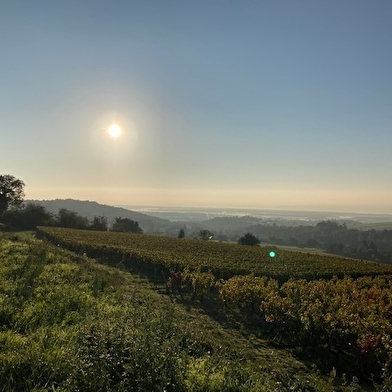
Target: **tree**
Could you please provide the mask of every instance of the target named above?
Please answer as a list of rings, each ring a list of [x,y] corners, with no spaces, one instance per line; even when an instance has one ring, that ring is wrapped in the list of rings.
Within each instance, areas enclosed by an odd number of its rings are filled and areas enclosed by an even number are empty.
[[[91,230],[102,231],[107,231],[108,229],[108,225],[107,218],[103,216],[95,216],[91,225],[90,224],[90,228]]]
[[[51,225],[53,220],[53,215],[45,209],[42,205],[33,203],[28,203],[17,209],[11,209],[7,211],[3,214],[3,222],[11,226],[23,229],[35,230],[37,226],[44,226]]]
[[[199,231],[198,238],[204,240],[211,240],[213,237],[213,232],[207,229],[203,229]]]
[[[241,246],[242,245],[256,246],[260,244],[260,242],[259,238],[252,234],[248,232],[239,239],[238,242]]]
[[[64,208],[61,208],[58,213],[57,220],[56,224],[61,227],[80,229],[87,229],[89,225],[88,219],[79,215],[75,212]]]
[[[11,175],[0,175],[0,216],[7,210],[9,206],[19,207],[23,201],[24,195],[24,188],[25,184],[22,180],[18,179]]]
[[[179,231],[178,236],[178,238],[184,238],[185,236],[185,231],[182,227]]]
[[[143,230],[139,227],[139,223],[128,218],[115,217],[115,222],[112,227],[112,231],[121,232],[129,232],[142,234]]]

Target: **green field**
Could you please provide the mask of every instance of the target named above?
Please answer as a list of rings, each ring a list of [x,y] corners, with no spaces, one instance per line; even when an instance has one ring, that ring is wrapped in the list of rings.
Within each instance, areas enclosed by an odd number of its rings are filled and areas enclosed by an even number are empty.
[[[156,287],[143,278],[134,276],[125,271],[101,265],[84,256],[79,256],[55,246],[31,239],[0,238],[0,391],[62,391],[192,391],[283,391],[302,390],[333,391],[329,382],[307,370],[306,366],[284,349],[269,347],[266,341],[254,337],[249,340],[234,328],[225,328],[197,307],[187,309],[171,301],[169,296],[160,294]],[[311,389],[294,389],[305,385]]]
[[[390,391],[392,372],[388,365],[392,356],[391,342],[392,276],[387,266],[332,257],[277,250],[279,256],[271,261],[267,253],[271,248],[252,248],[230,244],[126,234],[72,230],[56,228],[39,228],[39,234],[53,241],[54,245],[27,235],[0,236],[0,391],[262,391],[307,391],[311,392]],[[162,273],[174,267],[184,269],[181,293],[172,290],[155,275],[158,266]],[[353,277],[326,279],[341,262],[350,265],[338,271],[351,271]],[[328,266],[328,272],[317,275],[312,263],[319,268],[319,256]],[[303,276],[323,279],[287,279],[305,270]],[[261,277],[268,266],[276,269]],[[372,273],[376,277],[366,276],[365,266]],[[218,279],[220,273],[227,278],[224,282]],[[272,263],[282,263],[279,270]],[[260,277],[248,273],[259,271]]]
[[[290,251],[283,249],[269,246],[265,247],[251,247],[235,244],[221,243],[190,239],[183,239],[123,233],[89,231],[49,227],[41,227],[38,231],[40,235],[79,253],[86,253],[92,257],[108,258],[112,262],[122,263],[135,271],[146,269],[180,270],[186,268],[193,270],[211,270],[216,277],[226,279],[236,275],[244,275],[252,273],[257,276],[266,276],[284,281],[291,277],[312,279],[346,275],[357,276],[385,274],[392,273],[392,265],[388,265],[345,258],[337,256]],[[269,254],[271,250],[275,251],[277,257],[271,258]]]

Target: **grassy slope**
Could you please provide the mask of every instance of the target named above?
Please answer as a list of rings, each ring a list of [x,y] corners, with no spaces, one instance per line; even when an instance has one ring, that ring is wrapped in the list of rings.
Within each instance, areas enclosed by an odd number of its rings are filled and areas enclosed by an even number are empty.
[[[1,391],[22,390],[55,390],[62,391],[75,390],[75,386],[83,390],[110,390],[109,386],[99,386],[105,372],[112,376],[110,354],[98,345],[92,348],[86,344],[86,335],[93,335],[96,340],[120,344],[116,328],[125,329],[121,336],[121,344],[129,338],[128,334],[154,340],[159,330],[176,330],[181,339],[173,338],[172,347],[164,347],[167,338],[157,342],[157,346],[150,347],[151,355],[146,359],[152,362],[156,356],[164,354],[180,366],[184,362],[174,360],[187,354],[179,390],[195,391],[199,390],[278,391],[318,391],[347,390],[331,384],[341,382],[336,379],[327,382],[308,369],[306,365],[294,357],[289,350],[281,349],[258,337],[245,334],[232,318],[216,317],[213,302],[209,309],[175,301],[176,297],[169,298],[162,288],[141,277],[98,264],[91,259],[77,256],[47,244],[0,240],[1,267],[0,272],[0,300],[2,304],[0,319],[0,369]],[[185,352],[178,353],[184,345],[184,336],[187,342]],[[123,389],[117,384],[113,390],[132,390],[128,387]],[[143,336],[144,330],[149,330],[151,335]],[[145,369],[140,379],[152,369]],[[92,362],[93,369],[85,364]],[[127,320],[127,324],[121,324],[121,320]],[[140,386],[139,390],[151,390]],[[107,358],[103,363],[101,357]]]

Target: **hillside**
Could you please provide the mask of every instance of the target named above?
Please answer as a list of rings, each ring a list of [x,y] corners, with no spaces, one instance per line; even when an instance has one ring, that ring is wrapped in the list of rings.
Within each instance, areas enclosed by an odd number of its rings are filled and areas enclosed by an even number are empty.
[[[223,234],[229,236],[236,236],[240,235],[249,230],[249,228],[258,224],[264,223],[265,221],[261,219],[255,217],[245,216],[241,217],[233,216],[225,216],[221,217],[215,217],[211,219],[197,222],[192,222],[192,224],[187,223],[187,226],[191,228],[196,231],[200,229],[205,229],[212,230],[216,234]]]
[[[185,293],[184,302],[177,296],[166,294],[165,286],[139,275],[134,275],[123,269],[111,268],[85,256],[78,256],[63,249],[29,237],[22,241],[0,236],[0,254],[2,261],[0,271],[1,328],[0,383],[2,391],[39,392],[55,391],[59,392],[84,391],[104,392],[109,391],[166,391],[170,392],[229,391],[247,392],[272,391],[286,391],[351,392],[351,388],[342,384],[342,379],[325,376],[314,372],[306,362],[295,356],[290,348],[278,347],[265,336],[256,336],[240,329],[233,314],[222,315],[222,307],[214,305],[213,299],[189,302]],[[354,391],[366,391],[358,386]]]
[[[69,199],[58,199],[42,201],[29,200],[32,202],[42,204],[50,213],[57,214],[60,208],[65,208],[91,220],[96,216],[103,216],[107,218],[110,225],[116,217],[128,218],[137,221],[145,233],[173,237],[177,237],[179,230],[184,229],[186,238],[197,238],[201,230],[207,229],[213,232],[215,240],[227,242],[237,242],[239,238],[247,232],[254,234],[265,244],[272,244],[280,246],[291,246],[305,248],[314,248],[330,253],[352,258],[387,263],[392,263],[392,230],[386,230],[391,223],[378,221],[372,223],[356,222],[359,226],[355,227],[353,222],[334,220],[329,220],[317,222],[306,221],[299,225],[293,221],[291,226],[287,221],[249,216],[215,216],[210,219],[197,221],[175,221],[124,208],[105,205],[92,201],[84,201]],[[184,215],[178,215],[170,213],[171,217],[184,217]]]
[[[71,199],[56,199],[54,200],[28,200],[25,202],[29,202],[39,204],[43,206],[50,212],[54,214],[58,213],[59,209],[65,208],[91,220],[96,216],[103,216],[107,218],[109,223],[112,223],[116,217],[128,218],[138,222],[143,231],[149,233],[159,233],[172,224],[169,220],[159,218],[151,216],[119,207],[116,207],[100,204],[94,201],[83,201]]]
[[[208,330],[216,346],[222,347],[229,343],[241,359],[234,377],[248,383],[252,377],[243,378],[243,359],[253,360],[260,375],[266,372],[269,376],[285,373],[284,380],[277,381],[279,388],[259,385],[254,388],[233,387],[223,383],[218,387],[206,386],[192,391],[328,391],[390,391],[389,361],[391,354],[391,335],[390,311],[392,304],[390,266],[335,257],[292,252],[275,249],[276,255],[271,259],[270,248],[250,247],[197,240],[110,232],[99,232],[49,227],[40,227],[36,234],[56,243],[56,249],[67,248],[83,255],[82,259],[93,257],[100,262],[130,272],[135,276],[147,278],[154,288],[154,292],[162,295],[162,303],[169,296],[171,303],[185,312],[174,322],[179,326],[188,326],[183,317],[203,320],[203,336]],[[293,380],[292,376],[301,374],[306,377],[317,370],[317,374],[329,378],[330,386],[323,384],[311,385],[309,379]],[[208,354],[216,352],[220,358],[223,354],[208,344]],[[198,374],[207,368],[210,373],[212,368],[203,366],[198,369]],[[166,389],[181,392],[190,390],[186,389]],[[222,380],[233,375],[228,372]],[[233,342],[232,337],[242,338]],[[106,357],[99,352],[99,359]],[[194,353],[193,347],[188,353]]]

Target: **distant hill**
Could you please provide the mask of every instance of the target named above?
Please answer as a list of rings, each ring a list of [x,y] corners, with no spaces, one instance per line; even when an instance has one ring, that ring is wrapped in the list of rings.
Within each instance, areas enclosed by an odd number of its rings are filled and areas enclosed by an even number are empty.
[[[92,221],[95,216],[105,216],[108,220],[109,224],[113,223],[116,217],[127,218],[137,221],[144,232],[151,233],[159,233],[172,224],[169,220],[155,217],[123,208],[100,204],[94,201],[83,201],[72,199],[56,199],[54,200],[26,200],[26,203],[30,202],[44,206],[46,210],[56,215],[60,209],[64,208],[68,210],[76,212],[79,215],[87,218]]]
[[[233,235],[242,233],[250,227],[259,224],[264,220],[248,216],[238,217],[232,217],[228,216],[226,217],[217,217],[207,220],[198,222],[197,225],[202,228],[211,230],[215,232],[215,234],[219,233],[223,233],[227,235]]]

